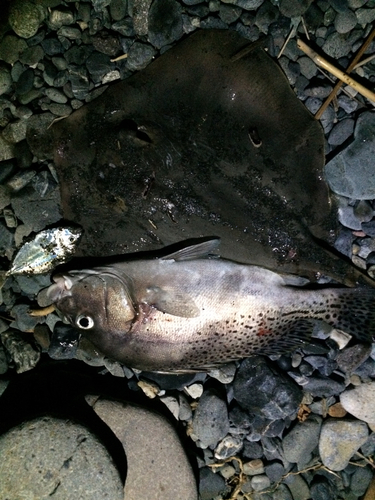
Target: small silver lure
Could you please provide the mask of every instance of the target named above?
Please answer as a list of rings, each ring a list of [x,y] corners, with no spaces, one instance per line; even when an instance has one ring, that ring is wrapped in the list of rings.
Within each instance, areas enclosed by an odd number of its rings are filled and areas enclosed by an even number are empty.
[[[22,245],[15,257],[10,268],[6,273],[6,276],[21,274],[40,274],[48,272],[58,265],[66,261],[69,256],[73,254],[82,234],[82,229],[65,227],[59,227],[41,231],[31,240]]]

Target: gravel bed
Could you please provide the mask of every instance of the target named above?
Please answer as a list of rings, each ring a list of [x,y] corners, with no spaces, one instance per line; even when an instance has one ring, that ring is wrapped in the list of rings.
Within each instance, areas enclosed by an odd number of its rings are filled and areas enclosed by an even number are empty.
[[[13,374],[30,370],[50,356],[55,359],[77,358],[95,367],[107,377],[121,377],[129,388],[159,399],[186,429],[199,467],[199,490],[201,499],[355,500],[363,498],[374,475],[375,425],[375,346],[345,345],[345,337],[339,333],[336,339],[321,325],[316,326],[312,343],[289,354],[270,358],[255,357],[227,365],[207,374],[172,376],[135,371],[99,356],[85,340],[78,344],[73,332],[53,313],[47,318],[30,317],[26,311],[36,304],[37,293],[50,284],[50,274],[31,277],[20,276],[8,279],[0,293],[0,389]],[[36,148],[29,131],[41,131],[47,122],[65,117],[99,94],[103,85],[125,78],[142,69],[185,35],[199,29],[234,29],[250,41],[261,39],[269,54],[279,62],[298,98],[315,114],[333,88],[336,80],[322,71],[297,48],[296,37],[308,33],[314,43],[340,66],[346,68],[373,28],[375,19],[375,0],[319,0],[315,2],[290,0],[232,0],[228,1],[172,0],[94,0],[87,2],[43,0],[36,2],[12,2],[9,17],[10,29],[3,27],[0,42],[0,262],[4,271],[8,269],[13,255],[25,237],[61,221],[61,212],[58,179],[52,162],[39,143]],[[320,119],[326,138],[326,180],[339,196],[339,218],[342,228],[335,245],[336,249],[375,278],[375,176],[372,172],[375,149],[375,121],[371,103],[345,85]],[[369,88],[375,87],[375,59],[354,70],[354,75]],[[375,53],[375,42],[371,42],[364,57]],[[294,34],[284,48],[284,42],[294,26]]]

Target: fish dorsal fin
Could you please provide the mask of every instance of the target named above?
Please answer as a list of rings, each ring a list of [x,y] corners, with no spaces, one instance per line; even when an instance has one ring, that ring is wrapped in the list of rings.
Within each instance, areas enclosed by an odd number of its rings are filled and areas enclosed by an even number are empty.
[[[161,260],[168,260],[183,261],[204,258],[209,257],[210,253],[216,251],[220,243],[220,238],[214,238],[207,241],[193,245],[188,246],[177,251],[167,255],[161,258]],[[215,254],[215,257],[218,257],[218,254]]]
[[[172,289],[167,289],[156,286],[151,286],[147,288],[145,296],[141,300],[145,303],[154,307],[160,311],[174,316],[191,318],[192,317],[196,317],[200,315],[200,311],[195,302],[188,294]]]

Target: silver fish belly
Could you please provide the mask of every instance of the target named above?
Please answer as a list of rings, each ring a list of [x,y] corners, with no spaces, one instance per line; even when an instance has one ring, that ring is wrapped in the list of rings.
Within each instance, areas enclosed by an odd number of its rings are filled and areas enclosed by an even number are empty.
[[[215,239],[201,244],[190,246],[160,259],[119,262],[115,264],[86,270],[79,270],[55,276],[55,283],[48,288],[48,296],[68,322],[80,330],[106,355],[135,368],[153,371],[188,371],[192,369],[209,369],[216,365],[256,354],[278,354],[310,339],[314,319],[322,320],[367,342],[375,332],[375,290],[338,288],[315,290],[303,289],[306,280],[295,276],[279,274],[261,267],[240,264],[220,259],[205,258],[219,243]]]

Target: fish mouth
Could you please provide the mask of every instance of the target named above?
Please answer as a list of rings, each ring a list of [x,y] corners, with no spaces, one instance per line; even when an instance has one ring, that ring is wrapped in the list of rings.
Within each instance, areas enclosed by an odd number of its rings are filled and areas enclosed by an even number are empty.
[[[69,276],[62,274],[58,274],[53,277],[54,284],[50,285],[47,291],[47,296],[49,300],[53,303],[55,303],[67,296],[71,295],[70,290],[73,286],[73,282]]]

